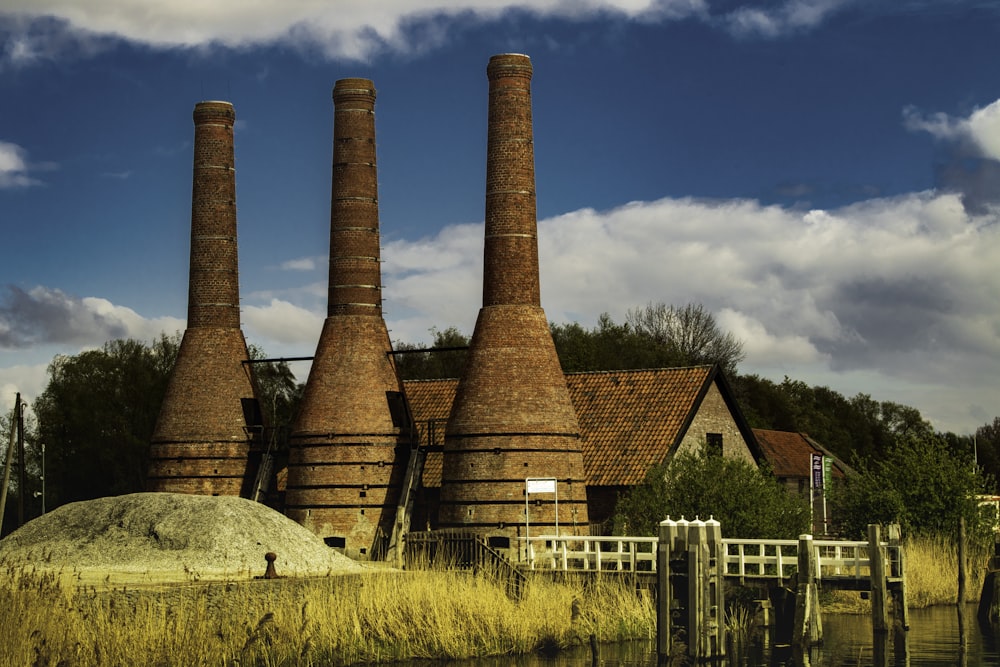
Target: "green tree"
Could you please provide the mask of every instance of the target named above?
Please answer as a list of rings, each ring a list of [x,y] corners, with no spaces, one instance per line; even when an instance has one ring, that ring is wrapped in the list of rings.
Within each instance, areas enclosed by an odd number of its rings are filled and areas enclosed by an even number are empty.
[[[975,450],[978,463],[991,478],[994,483],[992,488],[995,493],[998,489],[996,482],[1000,480],[1000,417],[995,417],[991,423],[987,423],[977,429],[974,438],[974,442],[969,446]]]
[[[667,517],[692,519],[713,517],[720,522],[724,536],[755,539],[774,538],[793,538],[808,531],[810,516],[808,504],[800,498],[790,493],[768,472],[747,461],[708,454],[704,452],[680,454],[668,462],[651,468],[643,483],[621,497],[617,505],[615,523],[619,532],[636,535],[655,535],[658,523]]]
[[[294,419],[304,390],[304,384],[297,382],[294,374],[285,360],[263,361],[268,358],[263,350],[255,345],[250,345],[248,348],[250,359],[258,361],[251,365],[252,373],[261,410],[266,423],[275,429],[287,429]]]
[[[179,348],[179,336],[161,336],[149,346],[137,340],[117,340],[106,343],[100,350],[86,351],[74,356],[59,355],[48,365],[49,384],[33,404],[38,424],[34,442],[46,444],[46,466],[48,505],[52,507],[68,502],[144,490],[149,445],[169,376]]]
[[[899,523],[907,534],[954,535],[957,529],[959,517],[964,515],[971,534],[983,534],[989,530],[975,498],[987,487],[987,481],[971,460],[971,452],[959,456],[952,451],[945,436],[924,432],[918,428],[916,432],[907,432],[895,439],[885,456],[859,460],[856,464],[857,476],[849,477],[831,489],[830,502],[842,532],[850,536],[862,536],[868,523]]]
[[[429,348],[421,344],[414,344],[398,341],[394,343],[396,369],[403,380],[455,378],[460,377],[465,364],[466,354],[465,349],[454,349],[468,347],[470,338],[453,326],[443,330],[432,328],[433,343]]]

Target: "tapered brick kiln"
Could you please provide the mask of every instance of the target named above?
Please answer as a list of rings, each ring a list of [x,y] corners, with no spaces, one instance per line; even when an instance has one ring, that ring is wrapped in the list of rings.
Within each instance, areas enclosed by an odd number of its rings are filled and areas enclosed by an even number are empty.
[[[382,310],[374,106],[376,93],[370,80],[351,78],[334,83],[334,133],[328,309],[298,415],[291,434],[285,513],[352,557],[377,556],[391,533],[409,449],[409,424]]]
[[[556,529],[556,501],[560,534],[587,534],[588,528],[585,483],[579,426],[540,300],[530,84],[533,68],[527,55],[504,54],[491,57],[488,67],[489,93],[483,301],[445,433],[439,524],[440,528],[469,528],[484,534],[523,535],[529,522],[531,535],[550,534]],[[534,494],[526,495],[527,480],[538,478]],[[554,479],[556,494],[549,493],[547,479]]]
[[[233,126],[236,118],[233,106],[229,102],[209,101],[197,103],[193,115],[195,125],[189,287],[187,324],[151,442],[148,490],[213,495],[249,495],[251,482],[247,458],[261,428],[254,387],[248,363],[248,350],[240,325]]]

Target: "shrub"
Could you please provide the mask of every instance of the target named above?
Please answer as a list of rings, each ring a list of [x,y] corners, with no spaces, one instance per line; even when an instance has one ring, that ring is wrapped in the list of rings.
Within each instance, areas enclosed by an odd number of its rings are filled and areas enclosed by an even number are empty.
[[[697,516],[704,520],[713,517],[721,523],[724,537],[792,539],[808,531],[810,516],[808,503],[790,493],[767,471],[747,461],[702,453],[696,454],[679,454],[666,463],[655,466],[649,470],[644,482],[620,498],[616,510],[616,532],[635,535],[655,535],[658,523],[668,517],[693,519]]]

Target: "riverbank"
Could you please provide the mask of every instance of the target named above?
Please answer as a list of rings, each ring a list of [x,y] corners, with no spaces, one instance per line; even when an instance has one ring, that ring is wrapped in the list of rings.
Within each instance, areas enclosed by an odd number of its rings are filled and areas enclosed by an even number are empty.
[[[954,543],[942,537],[913,537],[904,542],[907,602],[910,609],[919,609],[937,605],[955,604],[958,590],[958,564],[957,547]],[[967,580],[967,602],[978,603],[993,547],[970,545],[968,549]],[[824,611],[835,613],[870,613],[870,602],[861,598],[859,593],[840,591],[824,595],[822,601]]]
[[[655,637],[655,604],[651,593],[637,593],[629,581],[608,577],[585,586],[581,582],[555,583],[543,578],[532,578],[519,601],[508,598],[503,587],[486,578],[456,571],[345,570],[333,576],[269,580],[197,581],[159,585],[84,583],[71,569],[25,570],[10,564],[0,568],[0,598],[8,604],[0,620],[0,664],[45,664],[88,665],[114,664],[211,665],[261,664],[274,665],[323,664],[333,666],[417,658],[462,658],[556,650],[588,642],[592,635],[602,643]],[[912,609],[955,602],[957,587],[956,547],[943,540],[913,539],[906,544],[908,597]],[[870,607],[857,593],[837,593],[823,599],[823,612],[867,613]],[[981,548],[970,552],[969,602],[977,601],[990,553]]]
[[[54,572],[23,572],[7,567],[0,583],[0,598],[8,603],[0,622],[0,664],[164,664],[209,665],[254,664],[281,665],[320,664],[332,666],[413,658],[460,658],[550,650],[588,642],[590,635],[603,642],[655,637],[654,602],[650,594],[637,595],[629,584],[610,578],[589,586],[532,579],[520,601],[508,598],[501,587],[483,577],[459,572],[372,571],[318,578],[195,583],[127,589],[67,588],[59,582],[66,578]]]

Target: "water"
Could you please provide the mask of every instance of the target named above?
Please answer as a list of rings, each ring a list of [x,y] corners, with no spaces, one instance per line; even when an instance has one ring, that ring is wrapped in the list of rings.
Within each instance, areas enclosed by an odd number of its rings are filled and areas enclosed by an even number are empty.
[[[910,611],[911,628],[908,634],[908,657],[894,652],[890,636],[887,664],[896,667],[949,667],[960,664],[959,637],[956,609],[953,605]],[[813,651],[810,661],[811,667],[874,667],[873,642],[870,616],[825,614],[823,618],[824,644]],[[589,647],[582,646],[553,657],[536,655],[449,662],[450,667],[587,667],[593,664]],[[651,640],[602,646],[599,664],[606,667],[652,667],[656,665],[655,644]],[[1000,664],[997,638],[983,631],[977,624],[975,606],[971,604],[965,612],[968,631],[966,664],[970,667]],[[759,655],[740,660],[729,660],[726,664],[753,667],[785,665],[788,658],[779,650],[773,650],[770,662],[762,661]]]

